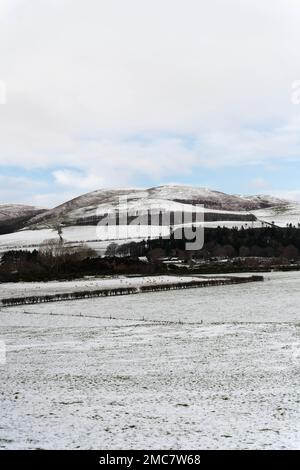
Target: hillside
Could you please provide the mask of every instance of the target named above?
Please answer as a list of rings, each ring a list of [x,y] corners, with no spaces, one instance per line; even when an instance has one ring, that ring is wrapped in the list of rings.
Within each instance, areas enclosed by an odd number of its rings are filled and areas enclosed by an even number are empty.
[[[55,208],[33,218],[27,227],[46,228],[53,223],[58,221],[64,225],[90,224],[93,217],[106,214],[117,210],[122,198],[126,198],[128,207],[132,211],[138,211],[142,212],[151,209],[155,211],[175,211],[188,210],[191,205],[201,204],[205,206],[205,211],[212,213],[216,212],[221,213],[228,212],[229,217],[228,220],[236,220],[232,215],[237,213],[248,212],[264,208],[270,207],[275,204],[286,204],[286,201],[272,198],[248,197],[235,196],[212,190],[205,188],[196,188],[187,186],[171,185],[142,190],[134,189],[108,189],[100,190],[85,194],[63,204]]]
[[[300,203],[288,203],[284,204],[277,205],[263,209],[257,210],[252,212],[259,220],[263,220],[266,222],[270,223],[274,222],[274,224],[281,227],[285,227],[286,225],[291,224],[297,226],[300,222]]]
[[[195,206],[204,205],[204,222],[206,227],[260,227],[273,222],[277,225],[284,226],[288,223],[300,224],[300,205],[266,195],[250,196],[230,195],[209,189],[175,185],[168,185],[145,189],[103,189],[88,193],[66,202],[51,210],[41,210],[30,206],[12,205],[0,206],[0,250],[34,248],[39,246],[49,239],[58,239],[57,225],[61,225],[64,241],[76,245],[84,242],[101,253],[106,247],[109,240],[113,240],[121,243],[129,239],[155,238],[161,235],[168,235],[170,228],[168,217],[172,220],[179,212],[195,212]],[[108,214],[121,214],[125,210],[118,205],[124,202],[125,198],[131,216],[128,220],[128,225],[121,225],[117,232],[113,227],[99,232],[95,226]],[[162,223],[158,222],[149,232],[149,220],[146,215],[150,210],[158,216],[162,213],[167,214],[167,222]],[[134,220],[137,214],[145,216],[140,228]]]
[[[14,232],[20,229],[31,219],[38,214],[43,213],[44,210],[32,206],[17,204],[0,204],[0,234],[2,234]]]

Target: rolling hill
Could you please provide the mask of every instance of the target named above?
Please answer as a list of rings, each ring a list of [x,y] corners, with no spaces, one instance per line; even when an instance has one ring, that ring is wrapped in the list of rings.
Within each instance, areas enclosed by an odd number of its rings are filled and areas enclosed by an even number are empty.
[[[16,231],[24,227],[35,215],[40,214],[44,212],[44,210],[32,206],[17,204],[0,204],[0,234],[11,233]]]
[[[265,195],[251,196],[244,196],[232,195],[206,188],[174,185],[167,185],[146,189],[101,189],[80,196],[49,210],[41,210],[30,206],[6,205],[0,206],[0,250],[27,248],[36,247],[50,239],[58,239],[58,233],[57,226],[61,227],[63,237],[66,242],[73,244],[86,243],[100,251],[106,247],[108,242],[112,240],[119,242],[129,239],[138,239],[168,234],[170,229],[170,223],[159,223],[149,231],[147,215],[149,211],[158,217],[162,213],[169,216],[171,220],[176,219],[176,213],[204,211],[204,224],[208,227],[226,226],[231,227],[259,227],[273,222],[277,225],[284,226],[288,223],[300,224],[300,204],[295,203]],[[125,200],[127,212],[131,213],[126,226],[119,227],[117,234],[113,228],[100,232],[96,225],[107,218],[116,215],[120,217],[125,210]],[[144,215],[142,227],[138,226],[135,220],[136,215]],[[197,205],[203,205],[204,209],[197,209]]]

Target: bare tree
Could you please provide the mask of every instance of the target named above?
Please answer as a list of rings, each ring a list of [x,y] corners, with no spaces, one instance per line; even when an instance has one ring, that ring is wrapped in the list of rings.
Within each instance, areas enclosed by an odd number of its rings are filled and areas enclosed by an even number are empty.
[[[105,254],[106,257],[115,257],[117,253],[118,245],[118,244],[114,243],[111,243],[107,246]]]
[[[40,250],[39,250],[41,254],[45,256],[53,259],[58,258],[63,258],[67,256],[72,256],[73,259],[80,260],[88,258],[97,256],[97,253],[91,248],[87,245],[83,244],[76,246],[70,246],[63,244],[60,240],[56,240],[50,239],[51,240],[46,240]]]
[[[53,220],[55,221],[46,224],[47,228],[48,228],[58,233],[59,240],[62,245],[64,243],[63,234],[63,228],[61,222],[58,220]]]

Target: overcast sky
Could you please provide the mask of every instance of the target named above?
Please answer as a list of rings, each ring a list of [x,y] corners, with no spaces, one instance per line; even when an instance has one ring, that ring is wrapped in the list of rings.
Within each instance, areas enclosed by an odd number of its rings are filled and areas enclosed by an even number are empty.
[[[0,203],[21,202],[47,207],[56,205],[79,194],[104,187],[141,187],[172,183],[204,186],[232,193],[268,193],[300,200],[300,105],[292,102],[292,84],[300,78],[300,6],[297,0],[0,0],[0,100],[6,92],[6,102],[0,105]]]

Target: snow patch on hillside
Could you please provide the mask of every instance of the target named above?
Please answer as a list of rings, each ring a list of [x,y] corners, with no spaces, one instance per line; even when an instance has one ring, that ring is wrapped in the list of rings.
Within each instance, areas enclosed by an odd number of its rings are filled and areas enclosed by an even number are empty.
[[[300,204],[294,203],[296,204],[290,204],[282,205],[264,209],[253,211],[253,214],[260,220],[270,223],[274,222],[276,226],[285,227],[288,223],[297,226],[300,222]]]
[[[34,215],[37,211],[41,211],[42,209],[32,206],[25,205],[19,204],[0,204],[0,223],[4,221],[21,217],[31,214]]]

